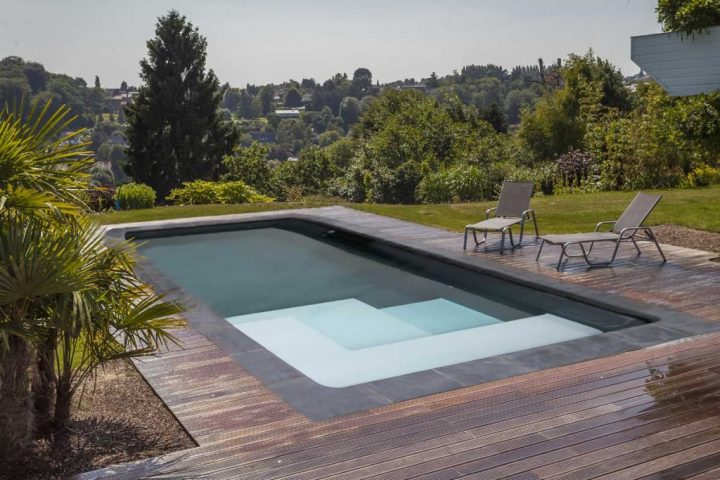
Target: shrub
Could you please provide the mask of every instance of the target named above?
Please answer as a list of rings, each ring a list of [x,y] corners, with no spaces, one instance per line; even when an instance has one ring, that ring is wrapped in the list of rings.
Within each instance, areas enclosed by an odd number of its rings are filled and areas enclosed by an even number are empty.
[[[119,203],[119,208],[125,210],[151,208],[153,207],[156,199],[156,193],[149,185],[131,183],[120,186],[116,192],[115,198]]]
[[[555,161],[556,171],[556,176],[554,188],[555,193],[580,192],[589,192],[598,190],[599,176],[599,166],[597,161],[591,154],[578,150],[573,149],[562,155]]]
[[[687,176],[687,186],[696,187],[700,187],[715,184],[720,184],[720,169],[705,165],[706,166],[695,167]]]
[[[213,182],[202,180],[197,180],[190,182],[184,182],[182,187],[174,189],[170,192],[166,199],[174,203],[184,205],[223,204],[248,203],[260,203],[272,201],[272,198],[259,194],[254,190],[241,181],[225,182]]]
[[[272,201],[273,199],[264,195],[260,194],[244,183],[240,181],[235,181],[233,182],[222,182],[216,183],[220,203],[232,204],[243,203],[264,203]]]
[[[110,210],[114,208],[115,189],[107,187],[90,188],[83,192],[82,199],[91,211],[96,212],[100,212]]]
[[[227,172],[220,177],[224,181],[241,181],[255,189],[259,192],[265,194],[272,194],[271,179],[272,173],[270,164],[268,160],[269,151],[268,147],[257,142],[253,142],[249,147],[237,147],[232,154],[224,157],[222,163]]]
[[[497,194],[508,169],[507,165],[497,164],[486,167],[465,164],[461,164],[451,168],[427,174],[419,184],[416,193],[416,199],[424,203],[442,203],[462,201],[478,201],[494,198]]]
[[[539,194],[550,195],[557,192],[557,165],[553,162],[545,162],[532,167],[515,167],[510,169],[505,178],[510,181],[532,181],[534,184],[534,193]]]

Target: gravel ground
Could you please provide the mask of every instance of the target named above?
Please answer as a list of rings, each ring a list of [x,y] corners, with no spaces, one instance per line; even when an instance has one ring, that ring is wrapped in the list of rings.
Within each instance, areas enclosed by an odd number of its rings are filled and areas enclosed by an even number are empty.
[[[696,230],[676,225],[662,225],[653,227],[653,231],[661,243],[707,251],[711,252],[720,253],[720,233]]]
[[[0,467],[0,477],[11,479],[57,479],[111,465],[133,461],[183,449],[192,448],[195,444],[162,402],[154,393],[133,365],[124,361],[117,361],[98,373],[97,379],[88,381],[81,400],[82,407],[75,406],[70,424],[67,429],[51,438],[39,440],[22,465]]]

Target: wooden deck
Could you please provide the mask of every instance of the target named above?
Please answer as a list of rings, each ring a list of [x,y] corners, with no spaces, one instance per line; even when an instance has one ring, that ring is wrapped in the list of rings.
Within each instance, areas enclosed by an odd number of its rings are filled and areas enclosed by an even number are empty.
[[[260,479],[376,478],[381,479],[429,478],[438,480],[460,478],[566,479],[615,478],[619,479],[720,478],[720,334],[709,334],[632,352],[442,393],[316,423],[297,413],[201,335],[188,328],[179,334],[184,344],[158,357],[137,362],[140,371],[200,446],[194,449],[82,475],[83,478],[143,478],[156,474],[180,477]],[[559,252],[547,247],[539,264],[535,262],[536,247],[529,246],[508,254],[480,251],[468,253],[602,291],[610,291],[642,301],[668,306],[711,320],[720,321],[720,263],[709,261],[713,254],[666,246],[667,264],[661,267],[653,251],[638,258],[631,254],[612,268],[589,270],[577,261],[558,274],[553,266]],[[326,209],[323,215],[398,233],[456,251],[462,248],[461,235],[345,209]]]

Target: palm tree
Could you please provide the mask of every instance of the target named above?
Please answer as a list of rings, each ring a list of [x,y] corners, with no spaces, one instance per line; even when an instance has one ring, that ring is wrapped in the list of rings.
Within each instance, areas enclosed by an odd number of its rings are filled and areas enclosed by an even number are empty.
[[[61,133],[75,118],[69,118],[69,110],[63,106],[51,112],[49,102],[42,106],[35,102],[26,113],[23,104],[11,111],[7,106],[0,114],[0,249],[0,347],[0,456],[9,458],[20,453],[30,441],[33,429],[32,400],[29,389],[30,379],[29,369],[33,361],[33,332],[31,319],[37,299],[73,290],[78,279],[69,280],[69,274],[77,264],[77,259],[67,258],[67,239],[49,236],[53,216],[78,214],[80,210],[77,193],[83,186],[83,172],[91,162],[81,144],[74,141],[82,132],[66,135]]]
[[[93,162],[83,143],[77,141],[82,131],[63,134],[64,129],[74,120],[65,106],[52,110],[49,102],[43,106],[36,103],[26,112],[24,108],[0,112],[0,458],[9,459],[21,454],[30,441],[36,424],[34,406],[42,428],[63,426],[69,417],[71,400],[78,386],[98,366],[112,359],[145,354],[174,339],[168,330],[181,324],[176,315],[181,307],[164,301],[137,279],[133,272],[133,245],[127,242],[105,246],[98,226],[83,215],[82,192],[87,187],[88,171]]]

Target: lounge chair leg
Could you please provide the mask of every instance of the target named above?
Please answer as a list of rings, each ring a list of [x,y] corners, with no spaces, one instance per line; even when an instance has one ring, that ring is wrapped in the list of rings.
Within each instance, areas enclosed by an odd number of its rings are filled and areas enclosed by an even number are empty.
[[[468,230],[470,229],[466,228],[465,227],[464,238],[463,250],[466,250],[467,244]]]
[[[535,214],[536,213],[532,212],[532,217],[534,226],[535,234],[536,239],[539,238],[539,232]]]
[[[501,232],[501,241],[500,250],[501,254],[504,250],[505,236],[505,230],[504,228]]]
[[[540,256],[542,252],[543,247],[544,247],[545,242],[546,241],[542,240],[536,258],[536,262],[539,261]]]
[[[475,229],[472,230],[473,236],[473,237],[475,244],[476,248],[480,243],[481,242],[478,242],[476,231]]]
[[[651,229],[645,229],[646,234],[654,243],[663,260],[662,264],[667,262],[667,260],[654,234]]]
[[[519,239],[518,246],[522,246],[523,237],[524,233],[524,220],[522,221],[520,225],[520,234]]]
[[[508,230],[509,237],[511,246],[514,248],[515,246],[515,244],[512,231],[512,227],[509,227]]]
[[[641,251],[635,239],[634,240],[634,235],[630,237],[630,238],[634,246],[637,251],[638,256],[642,255],[641,254]]]
[[[566,254],[566,250],[567,244],[563,244],[562,246],[561,244],[561,253],[556,269],[559,273],[563,258]]]

